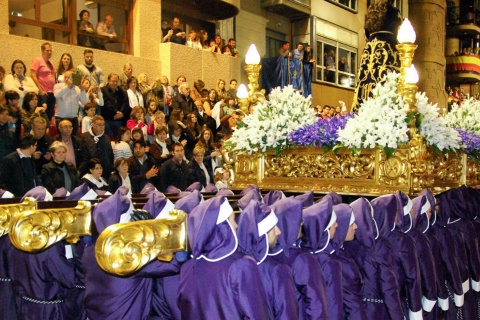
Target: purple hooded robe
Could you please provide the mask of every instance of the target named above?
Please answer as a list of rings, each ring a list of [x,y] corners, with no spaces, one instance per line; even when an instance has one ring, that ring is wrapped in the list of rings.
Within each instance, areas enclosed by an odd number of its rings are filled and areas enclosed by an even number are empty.
[[[266,293],[263,287],[257,265],[254,259],[237,252],[238,241],[233,227],[228,219],[233,211],[225,197],[214,197],[198,205],[190,214],[188,218],[188,236],[193,258],[185,263],[181,269],[177,303],[182,313],[182,319],[268,319],[269,315]]]
[[[316,257],[322,267],[322,271],[325,279],[326,286],[328,319],[343,319],[344,315],[343,306],[342,281],[342,271],[341,264],[336,256],[326,250],[330,240],[330,234],[328,229],[335,223],[336,216],[333,210],[332,200],[328,197],[324,197],[321,201],[303,210],[304,230],[301,240],[301,247],[307,250]]]
[[[412,200],[413,204],[413,209],[412,228],[406,233],[409,235],[415,240],[418,256],[420,270],[421,274],[422,300],[422,305],[424,313],[430,313],[433,309],[437,301],[436,272],[431,272],[436,270],[432,250],[429,239],[425,234],[429,228],[429,219],[427,215],[427,212],[431,207],[429,202],[425,196],[420,196]]]
[[[474,317],[478,317],[478,297],[480,289],[480,262],[478,240],[474,224],[472,223],[466,206],[466,202],[462,192],[460,189],[451,189],[446,192],[450,214],[449,227],[454,229],[455,234],[463,233],[463,246],[465,247],[466,255],[466,265],[469,273],[470,285],[471,290],[465,296],[465,310],[464,317],[473,319]]]
[[[175,275],[163,277],[154,280],[153,289],[151,319],[170,319],[181,320],[181,311],[177,305],[178,289],[180,281],[180,274],[175,274]],[[182,210],[188,214],[203,200],[202,196],[197,189],[190,194],[176,201],[175,205],[175,209]],[[149,208],[148,205],[150,201],[144,206],[145,211],[156,212],[163,210],[163,201],[154,201]]]
[[[386,237],[394,249],[394,253],[396,258],[395,270],[400,291],[400,296],[407,319],[414,320],[422,318],[422,303],[421,278],[417,252],[414,239],[410,236],[406,234],[412,227],[412,221],[409,213],[413,205],[410,199],[403,192],[399,191],[394,195],[385,195],[372,200],[372,204],[386,208],[389,221],[394,223],[391,231]],[[378,223],[379,218],[377,214],[380,211],[374,211],[375,219]]]
[[[292,270],[294,283],[297,291],[297,298],[299,306],[299,319],[309,319],[324,320],[328,319],[327,314],[327,308],[326,287],[325,282],[320,264],[314,256],[295,245],[298,239],[302,218],[302,206],[305,204],[304,199],[299,200],[296,196],[296,199],[290,198],[280,200],[271,206],[277,216],[278,220],[277,225],[281,231],[276,247],[270,250],[266,261],[272,259],[290,266]],[[306,197],[313,205],[313,193],[309,193]]]
[[[270,319],[274,319],[295,320],[299,318],[298,311],[298,303],[296,297],[296,290],[293,280],[292,271],[290,267],[275,260],[267,259],[266,260],[269,248],[268,238],[267,233],[274,228],[278,220],[273,210],[268,206],[257,201],[253,200],[244,209],[238,218],[238,226],[237,230],[238,244],[238,252],[245,254],[254,258],[259,268],[261,278],[267,297],[269,307]]]
[[[333,249],[342,267],[342,287],[343,297],[344,319],[359,320],[367,319],[362,294],[362,287],[363,283],[361,274],[355,262],[344,253],[343,246],[350,226],[354,223],[355,219],[352,208],[346,204],[338,204],[333,206],[333,209],[337,216],[337,223],[338,225],[334,235],[329,244],[326,250]]]
[[[85,286],[86,286],[84,303],[88,318],[92,320],[143,319],[147,319],[151,309],[152,289],[153,278],[177,273],[179,268],[177,262],[163,263],[157,260],[151,262],[135,274],[123,277],[110,274],[102,270],[98,264],[95,255],[95,243],[86,246],[83,258],[83,263],[85,275]],[[109,226],[118,222],[122,219],[121,214],[128,213],[132,203],[127,196],[128,188],[120,187],[114,194],[97,205],[92,212],[92,219],[99,234]]]
[[[371,204],[364,198],[360,198],[350,204],[355,217],[355,222],[358,226],[354,240],[344,243],[345,253],[354,259],[360,270],[363,280],[363,298],[367,319],[392,319],[397,320],[404,319],[404,312],[402,308],[399,293],[398,282],[394,271],[395,259],[392,247],[385,237],[390,233],[393,226],[393,222],[390,223],[386,214],[381,214],[378,222],[374,217],[374,210]],[[376,208],[380,210],[386,211],[381,208]]]

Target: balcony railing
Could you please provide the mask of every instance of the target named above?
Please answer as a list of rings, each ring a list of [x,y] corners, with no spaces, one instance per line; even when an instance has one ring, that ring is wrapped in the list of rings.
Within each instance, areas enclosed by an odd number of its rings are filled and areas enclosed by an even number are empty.
[[[452,79],[461,80],[466,82],[473,81],[479,81],[480,77],[480,57],[475,55],[459,55],[457,56],[450,56],[446,58],[446,68],[447,78]]]

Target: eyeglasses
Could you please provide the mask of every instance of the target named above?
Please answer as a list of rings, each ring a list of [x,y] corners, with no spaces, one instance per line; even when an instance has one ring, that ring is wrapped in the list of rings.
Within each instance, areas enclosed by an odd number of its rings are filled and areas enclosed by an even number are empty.
[[[65,125],[60,128],[72,129],[74,127],[71,125]]]

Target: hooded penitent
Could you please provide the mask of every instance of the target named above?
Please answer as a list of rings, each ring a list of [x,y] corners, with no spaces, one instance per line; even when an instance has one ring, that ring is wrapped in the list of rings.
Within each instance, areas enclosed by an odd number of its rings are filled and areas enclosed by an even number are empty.
[[[253,200],[261,202],[263,201],[262,197],[258,189],[257,188],[253,188],[244,194],[242,198],[238,200],[238,207],[242,210],[249,204],[251,200]]]
[[[234,212],[225,197],[214,197],[198,205],[190,214],[188,218],[188,235],[194,258],[185,263],[182,267],[177,303],[184,319],[268,319],[268,306],[265,291],[262,286],[257,264],[253,259],[236,251],[238,243],[234,228],[228,219]],[[212,297],[221,297],[213,300]]]
[[[392,247],[388,241],[380,235],[379,227],[377,227],[377,222],[374,217],[374,210],[369,201],[364,198],[360,198],[350,204],[354,214],[357,227],[354,240],[344,243],[345,254],[355,260],[362,275],[363,281],[363,297],[367,319],[404,319],[404,314],[401,304],[399,293],[399,287],[393,270],[395,263],[395,258]],[[389,234],[394,223],[389,223],[388,215],[383,214],[379,225],[384,225],[385,234]],[[396,208],[395,201],[391,199],[392,207]]]
[[[429,221],[427,212],[430,208],[430,204],[426,196],[420,196],[412,200],[413,208],[412,229],[407,233],[415,240],[420,270],[422,279],[421,281],[422,295],[423,293],[422,302],[423,310],[426,312],[431,312],[437,301],[437,286],[436,273],[431,271],[435,269],[435,263],[429,239],[425,233],[429,230]]]
[[[72,190],[72,191],[69,196],[66,197],[67,200],[95,200],[98,196],[96,192],[92,189],[85,183],[84,183]]]
[[[411,230],[412,226],[412,220],[410,215],[410,211],[413,205],[411,200],[405,193],[401,191],[397,191],[395,195],[397,202],[398,207],[397,208],[396,225],[400,231],[406,233]]]
[[[38,186],[28,191],[21,200],[22,203],[26,197],[31,197],[37,200],[38,201],[51,201],[53,200],[53,196],[49,193],[47,189],[41,186]]]
[[[252,257],[256,260],[258,264],[262,263],[265,259],[268,253],[269,247],[267,234],[276,224],[278,220],[272,209],[267,205],[254,200],[252,200],[243,210],[239,217],[237,233],[239,244],[238,251]]]
[[[86,289],[84,302],[88,317],[92,319],[145,319],[149,314],[151,302],[153,278],[177,273],[179,269],[178,263],[174,261],[170,263],[163,263],[159,261],[154,261],[147,265],[139,271],[129,277],[118,277],[105,272],[99,267],[95,255],[95,244],[87,245],[82,261],[84,266],[88,266],[85,270],[85,285]],[[131,209],[131,201],[127,196],[129,190],[121,186],[114,194],[97,205],[92,212],[92,218],[99,234],[109,226],[121,221],[123,216],[128,216]]]
[[[305,193],[294,197],[295,199],[303,201],[303,207],[308,207],[314,204],[314,193],[315,192],[311,191]]]
[[[289,248],[293,247],[297,240],[302,220],[302,214],[303,202],[292,198],[287,198],[278,201],[274,204],[270,206],[275,213],[278,219],[277,226],[282,231],[278,239],[276,247],[269,251],[269,255],[275,255],[283,251],[288,258],[289,254]]]
[[[285,198],[285,194],[282,191],[278,190],[271,190],[265,195],[263,199],[264,203],[270,206],[271,205],[280,200]]]

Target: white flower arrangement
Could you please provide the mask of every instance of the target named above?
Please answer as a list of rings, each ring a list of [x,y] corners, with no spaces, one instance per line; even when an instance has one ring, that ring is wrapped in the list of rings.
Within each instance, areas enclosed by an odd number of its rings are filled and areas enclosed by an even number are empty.
[[[311,96],[303,97],[299,92],[294,90],[292,86],[287,86],[282,89],[280,87],[273,89],[269,96],[269,100],[257,105],[252,114],[246,115],[233,133],[230,139],[226,141],[225,145],[233,148],[233,150],[250,154],[258,152],[264,153],[270,149],[274,149],[277,153],[288,146],[287,139],[287,135],[306,124],[314,124],[317,120],[314,110],[310,108],[311,102]]]
[[[419,128],[419,134],[425,137],[428,144],[438,151],[451,151],[460,148],[461,142],[460,134],[453,128],[449,127],[445,118],[440,116],[438,110],[438,106],[428,102],[428,98],[424,92],[416,92],[416,106],[418,110],[417,120],[417,124]]]
[[[409,140],[408,134],[407,113],[408,107],[404,102],[402,98],[397,92],[397,87],[398,79],[400,75],[396,73],[388,73],[384,83],[376,86],[373,91],[373,97],[365,101],[356,116],[348,121],[344,129],[339,130],[338,135],[338,141],[344,146],[356,150],[366,148],[373,148],[377,147],[387,149],[396,149],[399,145],[404,144]]]
[[[408,116],[408,106],[404,102],[403,97],[398,94],[397,90],[400,73],[388,73],[386,77],[384,84],[377,85],[373,91],[373,97],[363,103],[357,116],[347,122],[345,128],[338,133],[340,143],[344,146],[356,150],[364,148],[383,148],[389,155],[399,146],[409,141],[408,132],[408,124],[411,120]],[[461,138],[455,129],[448,127],[447,122],[444,118],[439,116],[438,107],[429,102],[425,93],[416,92],[416,106],[419,112],[415,115],[419,134],[425,137],[426,142],[438,151],[450,151],[460,147]]]
[[[468,98],[470,99],[464,100],[459,106],[457,103],[453,103],[451,111],[447,113],[444,117],[448,125],[453,128],[457,128],[469,132],[473,132],[478,135],[480,135],[480,101],[476,100],[472,98]]]

